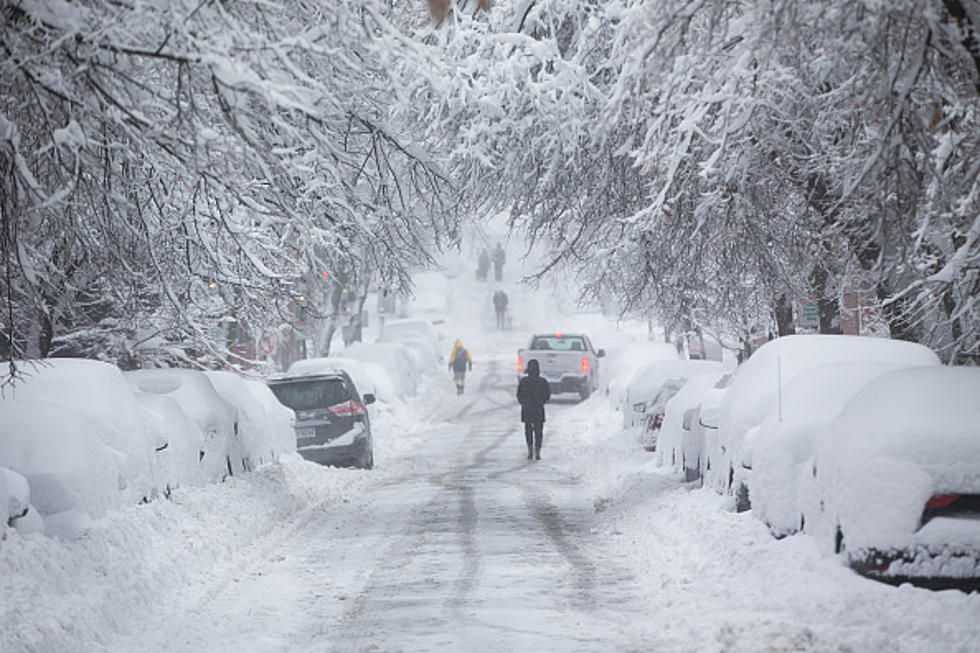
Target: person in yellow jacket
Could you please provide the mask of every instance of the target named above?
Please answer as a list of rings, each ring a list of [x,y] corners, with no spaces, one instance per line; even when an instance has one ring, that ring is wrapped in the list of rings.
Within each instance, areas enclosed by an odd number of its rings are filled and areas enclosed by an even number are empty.
[[[464,388],[466,369],[472,370],[472,359],[467,349],[462,345],[461,340],[457,339],[454,344],[453,349],[449,358],[449,367],[453,372],[458,395],[463,394]]]

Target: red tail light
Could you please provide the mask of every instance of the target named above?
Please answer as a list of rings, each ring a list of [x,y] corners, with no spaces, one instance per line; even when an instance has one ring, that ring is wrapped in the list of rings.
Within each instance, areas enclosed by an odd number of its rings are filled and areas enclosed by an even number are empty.
[[[959,494],[935,494],[927,502],[925,506],[925,510],[939,510],[947,507],[959,499],[962,496]]]
[[[586,374],[589,370],[589,364],[590,366],[589,360],[586,356],[581,359],[581,368],[582,372],[586,372]]]
[[[521,373],[523,369],[523,362],[522,357],[518,356],[517,359],[517,373]]]
[[[365,408],[360,404],[352,400],[351,400],[328,407],[328,410],[332,413],[338,416],[353,416],[360,415],[365,413]]]

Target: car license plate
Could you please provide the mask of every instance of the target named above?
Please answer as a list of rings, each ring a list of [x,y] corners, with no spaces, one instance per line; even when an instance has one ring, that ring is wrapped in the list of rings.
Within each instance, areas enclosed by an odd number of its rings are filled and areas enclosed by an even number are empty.
[[[295,430],[297,439],[308,439],[316,437],[316,429],[312,427],[297,427]]]

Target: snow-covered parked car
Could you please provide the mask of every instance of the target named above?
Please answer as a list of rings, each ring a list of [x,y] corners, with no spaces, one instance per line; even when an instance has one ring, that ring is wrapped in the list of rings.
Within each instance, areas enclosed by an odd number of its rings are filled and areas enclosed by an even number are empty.
[[[860,572],[889,581],[918,580],[937,585],[980,579],[980,368],[935,366],[900,369],[878,376],[852,397],[837,419],[824,426],[818,440],[804,508],[805,531],[814,534],[825,548],[832,547]]]
[[[437,271],[416,273],[413,277],[413,282],[415,287],[412,297],[401,303],[400,317],[409,317],[423,319],[433,324],[439,324],[444,321],[448,312],[448,298],[450,294],[449,282],[444,273]]]
[[[673,397],[687,379],[700,374],[712,372],[722,373],[726,370],[721,362],[702,360],[678,360],[655,361],[638,370],[627,386],[622,408],[625,428],[642,427],[641,442],[651,451],[655,450],[657,438],[661,427],[667,401]]]
[[[309,460],[327,465],[372,468],[374,463],[373,446],[369,415],[366,407],[376,399],[369,393],[361,394],[349,375],[342,371],[268,379],[268,385],[280,402],[296,413],[295,431],[297,452]]]
[[[104,443],[96,423],[84,415],[63,405],[34,399],[8,399],[0,402],[0,466],[12,470],[27,480],[30,506],[39,513],[45,534],[63,537],[71,537],[121,503],[120,483],[122,479],[117,466],[120,457]],[[23,487],[14,494],[21,519],[30,517],[22,511]],[[5,475],[9,482],[14,477]]]
[[[622,347],[610,348],[604,361],[605,377],[608,381],[606,389],[610,404],[616,411],[622,411],[627,405],[625,399],[628,385],[639,370],[656,361],[671,360],[678,360],[680,355],[674,345],[662,342],[646,341],[632,342]]]
[[[166,442],[159,440],[157,433],[146,427],[147,418],[142,407],[137,402],[121,371],[114,365],[92,360],[51,358],[25,368],[26,378],[15,386],[0,403],[12,399],[30,399],[53,403],[70,409],[86,418],[94,432],[110,450],[116,458],[120,479],[114,480],[123,492],[125,502],[135,503],[151,499],[164,491],[163,485],[154,475],[154,452],[165,446]]]
[[[281,403],[265,382],[255,379],[244,379],[246,386],[264,411],[266,437],[265,441],[272,446],[271,456],[273,460],[279,460],[282,455],[296,452],[296,443],[294,427],[295,423],[295,412]]]
[[[398,343],[405,345],[416,357],[420,368],[424,370],[436,367],[442,362],[443,358],[440,348],[439,338],[431,323],[417,318],[387,321],[377,342]]]
[[[139,370],[126,372],[124,376],[134,391],[170,397],[178,403],[183,411],[199,428],[204,438],[204,454],[202,461],[208,481],[215,482],[245,470],[247,466],[244,445],[239,434],[238,417],[235,407],[220,396],[206,374],[197,370],[169,368]]]
[[[207,476],[203,464],[205,452],[205,439],[200,429],[184,412],[179,403],[169,396],[142,392],[136,390],[133,395],[153,419],[148,419],[148,426],[152,429],[156,429],[161,439],[166,442],[166,446],[154,453],[154,464],[156,476],[164,486],[166,495],[169,496],[171,490],[184,485],[201,485],[207,482]]]
[[[700,406],[706,392],[717,386],[726,377],[726,372],[716,370],[695,375],[689,378],[680,389],[666,404],[657,447],[658,463],[663,466],[669,466],[684,473],[686,481],[696,480],[700,477],[705,455],[704,427],[700,425]]]
[[[393,389],[397,398],[403,398],[416,394],[421,378],[421,371],[415,357],[407,347],[401,343],[379,342],[372,343],[354,342],[341,353],[343,357],[377,364],[383,367],[388,373],[393,385]]]
[[[799,531],[803,520],[800,486],[811,472],[816,438],[821,426],[836,418],[849,400],[869,382],[886,373],[908,366],[897,351],[894,360],[887,363],[845,363],[821,365],[805,371],[785,387],[780,398],[759,426],[752,440],[752,469],[749,475],[749,494],[754,515],[768,525],[775,536],[780,537]],[[922,363],[918,350],[912,349],[913,362]]]
[[[751,508],[748,478],[752,465],[752,439],[770,410],[778,406],[778,401],[785,387],[806,370],[825,364],[851,362],[875,362],[890,363],[898,361],[906,365],[935,365],[938,361],[936,354],[924,346],[910,342],[860,336],[807,334],[780,337],[763,345],[737,369],[731,384],[725,391],[717,415],[709,416],[703,412],[701,419],[706,426],[718,428],[716,449],[708,452],[712,457],[712,467],[707,476],[708,483],[717,490],[735,497],[737,510],[743,511]],[[708,420],[715,416],[717,423]]]
[[[279,454],[276,432],[270,430],[265,408],[250,388],[247,380],[232,371],[207,371],[205,373],[219,395],[235,408],[237,413],[238,432],[244,449],[244,469],[249,470],[256,469],[261,465],[276,461]]]

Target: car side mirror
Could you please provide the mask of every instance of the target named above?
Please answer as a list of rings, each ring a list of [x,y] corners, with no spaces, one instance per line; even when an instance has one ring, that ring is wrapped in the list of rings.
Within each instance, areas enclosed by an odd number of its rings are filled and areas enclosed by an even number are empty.
[[[605,356],[605,350],[600,348],[596,353],[596,355],[599,359],[600,358]]]
[[[701,402],[699,422],[701,426],[708,428],[717,429],[720,423],[721,406],[726,390],[724,389],[712,389],[707,392]]]
[[[694,423],[694,416],[697,411],[697,408],[688,408],[684,413],[682,422],[682,426],[683,430],[687,431],[691,431],[693,427]]]
[[[369,393],[362,395],[363,405],[369,405],[375,403],[376,399],[376,395]]]

